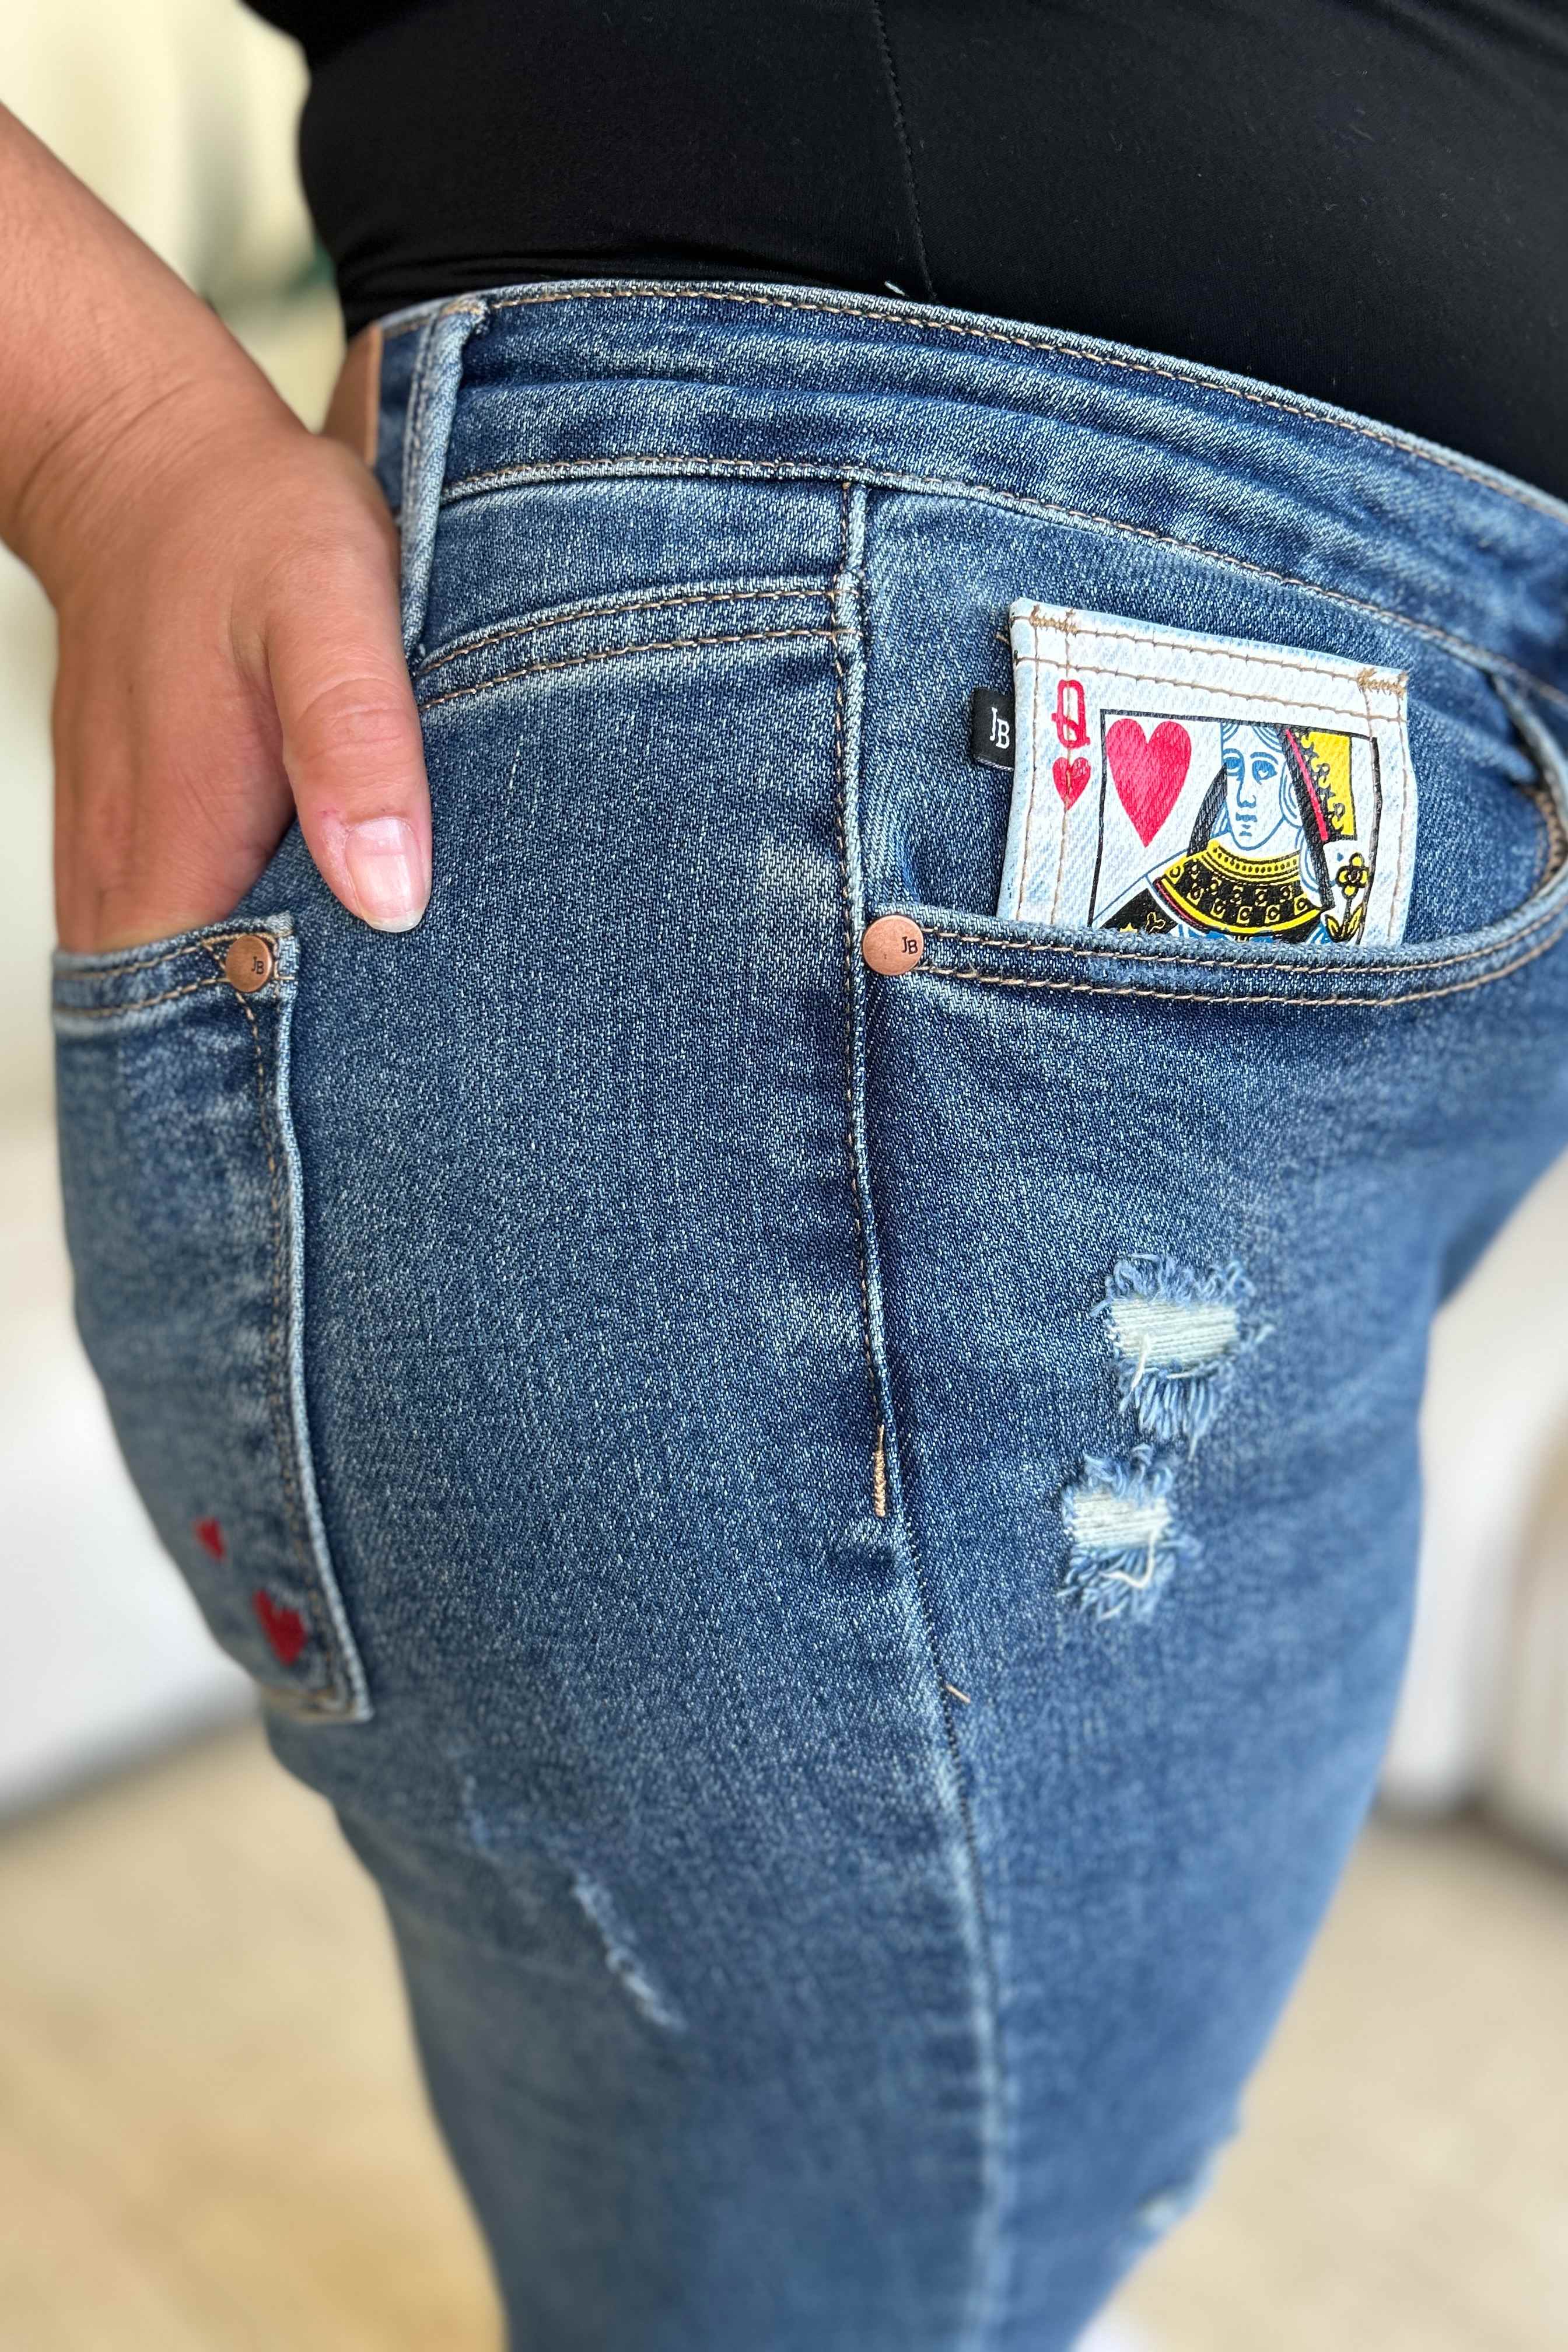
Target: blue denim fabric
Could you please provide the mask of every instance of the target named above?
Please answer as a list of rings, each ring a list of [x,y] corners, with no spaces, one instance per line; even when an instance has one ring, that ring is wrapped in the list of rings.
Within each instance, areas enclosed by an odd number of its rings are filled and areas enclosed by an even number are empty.
[[[1418,1510],[1415,1423],[1431,1313],[1568,1132],[1567,510],[1480,466],[1262,385],[981,318],[816,289],[534,286],[390,323],[379,472],[404,520],[405,621],[435,798],[436,893],[418,931],[387,939],[348,919],[290,835],[230,925],[129,955],[58,961],[62,1143],[82,1325],[152,1509],[222,1638],[273,1693],[277,1752],[331,1800],[389,1905],[435,2102],[487,2232],[520,2346],[594,2352],[1059,2352],[1202,2177],[1303,1957],[1370,1795],[1405,1646]],[[1151,940],[995,919],[1009,779],[967,760],[968,692],[1008,685],[1007,605],[1021,595],[1406,668],[1421,814],[1408,938],[1395,948]],[[890,977],[862,962],[862,928],[889,913],[924,927],[922,961]],[[272,940],[274,977],[244,997],[221,974],[237,927]]]

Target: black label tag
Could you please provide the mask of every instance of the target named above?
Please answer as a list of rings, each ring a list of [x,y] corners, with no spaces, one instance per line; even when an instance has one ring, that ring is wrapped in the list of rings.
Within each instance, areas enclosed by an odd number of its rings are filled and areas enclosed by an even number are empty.
[[[992,768],[1011,770],[1014,765],[1015,726],[1015,696],[982,688],[973,689],[970,700],[970,761]]]

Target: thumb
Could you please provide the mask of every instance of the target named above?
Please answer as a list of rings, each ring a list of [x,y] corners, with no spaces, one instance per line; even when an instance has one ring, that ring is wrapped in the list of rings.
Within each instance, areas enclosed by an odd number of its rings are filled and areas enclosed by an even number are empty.
[[[268,667],[281,732],[281,753],[305,841],[327,886],[349,910],[377,929],[402,932],[418,922],[428,900],[431,878],[430,805],[418,716],[402,651],[395,580],[378,544],[337,549],[305,595],[292,594],[274,617],[268,637]]]

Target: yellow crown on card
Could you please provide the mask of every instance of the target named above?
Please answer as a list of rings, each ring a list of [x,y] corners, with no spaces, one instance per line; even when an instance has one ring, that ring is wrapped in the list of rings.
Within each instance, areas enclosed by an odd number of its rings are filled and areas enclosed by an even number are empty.
[[[1352,776],[1352,739],[1347,734],[1326,730],[1291,730],[1310,770],[1315,796],[1323,814],[1330,838],[1342,839],[1354,835],[1356,830]]]

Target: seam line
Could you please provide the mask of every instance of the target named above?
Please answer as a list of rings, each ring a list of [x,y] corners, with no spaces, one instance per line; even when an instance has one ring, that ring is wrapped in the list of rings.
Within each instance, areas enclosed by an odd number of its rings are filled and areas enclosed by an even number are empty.
[[[1324,656],[1314,661],[1293,661],[1273,653],[1255,640],[1251,642],[1199,631],[1182,631],[1181,635],[1196,638],[1205,652],[1225,658],[1314,677],[1323,683],[1359,688],[1360,692],[1385,691],[1404,701],[1408,673],[1389,673],[1375,664],[1357,665],[1346,662],[1342,656]],[[1068,607],[1075,632],[1095,640],[1159,647],[1167,641],[1150,631],[1110,630],[1087,624],[1084,607]],[[1044,620],[1042,607],[1036,604],[1026,617],[1036,633],[1062,625]],[[1050,656],[1030,653],[1016,656],[1019,667],[1043,662],[1048,667],[1060,666]],[[1122,675],[1117,664],[1105,665],[1098,674]]]
[[[774,308],[858,319],[875,324],[907,325],[971,341],[990,342],[1060,356],[1087,366],[1151,376],[1300,418],[1314,425],[1370,441],[1412,461],[1453,473],[1484,491],[1510,499],[1562,527],[1563,518],[1556,504],[1525,485],[1483,473],[1458,455],[1428,448],[1368,421],[1322,413],[1308,404],[1232,383],[1217,382],[1169,364],[1085,349],[1082,344],[1047,331],[1009,331],[889,308],[869,309],[843,301],[716,288],[636,288],[578,285],[569,289],[496,296],[487,305],[490,310],[594,299],[642,303],[699,301]],[[428,313],[385,331],[389,336],[424,325]]]
[[[963,498],[1051,520],[1113,531],[1197,560],[1219,563],[1247,576],[1295,589],[1410,631],[1485,673],[1502,672],[1529,686],[1549,701],[1568,711],[1568,693],[1510,656],[1477,645],[1449,630],[1355,594],[1142,525],[1040,497],[950,476],[929,477],[853,464],[840,470],[819,459],[731,458],[670,451],[624,453],[620,456],[525,462],[491,469],[447,484],[442,502],[481,494],[511,479],[611,476],[627,469],[655,470],[668,467],[693,477],[784,478],[835,481],[848,478],[873,487],[912,489]]]
[[[598,663],[633,655],[785,639],[829,639],[837,642],[837,632],[833,627],[795,628],[712,635],[660,641],[640,641],[619,646],[592,654],[532,663],[487,677],[478,682],[421,699],[418,706],[422,713],[451,701],[535,674]]]
[[[1290,1007],[1306,1013],[1340,1009],[1396,1010],[1406,1005],[1432,1001],[1485,987],[1525,967],[1557,944],[1568,930],[1567,918],[1522,954],[1493,970],[1437,987],[1387,995],[1313,997],[1283,992],[1165,990],[1144,985],[1064,980],[933,965],[908,975],[973,983],[1150,999],[1170,1003],[1203,1003],[1227,1012],[1256,1004]]]
[[[840,701],[836,707],[838,835],[845,936],[846,1089],[852,1192],[859,1248],[864,1341],[889,1526],[912,1591],[951,1776],[959,1851],[955,1863],[964,1900],[973,1990],[979,2102],[979,2208],[974,2220],[974,2268],[963,2341],[974,2352],[992,2336],[1007,2150],[1005,2095],[1002,2063],[999,1975],[974,1820],[966,1783],[951,1683],[945,1675],[931,1589],[904,1486],[899,1423],[879,1305],[872,1298],[873,1267],[879,1298],[874,1171],[866,1101],[866,992],[855,928],[865,913],[860,885],[859,797],[849,793],[850,755],[845,742]],[[842,619],[850,579],[852,492],[848,478],[842,481],[843,552],[834,612]],[[863,655],[867,632],[863,545],[857,544],[855,582]],[[834,635],[837,684],[843,685],[842,629]],[[862,485],[859,532],[863,541],[867,499]]]
[[[338,1680],[338,1654],[323,1616],[317,1588],[317,1570],[309,1542],[293,1461],[293,1440],[285,1375],[285,1262],[281,1182],[272,1136],[266,1056],[254,1008],[242,992],[233,989],[212,946],[213,961],[219,965],[216,978],[229,986],[250,1030],[255,1056],[258,1121],[268,1173],[272,1309],[268,1338],[268,1397],[274,1444],[278,1456],[290,1542],[300,1574],[301,1589],[331,1678],[328,1704],[342,1704]],[[293,1706],[321,1708],[321,1696],[303,1683],[279,1685]]]
[[[1530,802],[1540,835],[1528,897],[1533,898],[1548,884],[1553,872],[1553,836],[1550,797],[1544,786],[1535,780],[1520,787]]]
[[[220,972],[216,976],[188,983],[153,996],[110,1005],[73,1006],[55,1003],[52,1009],[56,1018],[109,1018],[146,1009],[224,983],[227,976]],[[122,971],[137,967],[122,967]]]
[[[926,296],[936,299],[921,215],[910,138],[893,52],[881,0],[869,0],[900,155],[901,174],[910,211],[916,259]]]
[[[855,1075],[855,1026],[854,919],[849,875],[844,663],[837,630],[832,634],[835,690],[834,724],[835,815],[838,846],[844,958],[843,975],[846,1139],[849,1164],[851,1209],[857,1246],[861,1316],[861,1339],[874,1425],[879,1440],[884,1433],[873,1344],[867,1237],[857,1132]],[[840,554],[834,589],[835,605],[848,578],[850,488],[847,481],[840,486]]]
[[[419,664],[415,674],[418,678],[494,644],[572,626],[580,623],[658,610],[710,604],[769,601],[830,601],[832,589],[818,583],[780,585],[695,588],[682,593],[631,597],[614,604],[569,605],[526,617],[443,647]]]
[[[241,930],[221,930],[178,946],[162,946],[157,941],[147,943],[153,952],[128,955],[125,961],[112,964],[95,961],[81,970],[79,976],[91,979],[108,978],[132,971],[154,970],[158,964],[191,955],[199,955],[210,948],[231,944],[235,939],[250,935]],[[286,936],[267,931],[266,924],[258,923],[255,929],[271,938]]]
[[[1181,953],[1152,954],[1139,948],[1013,940],[922,924],[928,937],[976,945],[1000,953],[1076,957],[1091,960],[1112,958],[1142,963],[1152,969],[1164,965],[1183,965],[1218,971],[1231,968],[1212,955]],[[1562,898],[1555,896],[1527,922],[1489,949],[1471,949],[1451,955],[1418,960],[1358,963],[1354,970],[1368,975],[1387,976],[1466,970],[1508,953],[1557,919],[1563,909]],[[1339,978],[1340,974],[1329,964],[1249,957],[1245,969]]]

